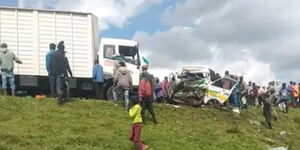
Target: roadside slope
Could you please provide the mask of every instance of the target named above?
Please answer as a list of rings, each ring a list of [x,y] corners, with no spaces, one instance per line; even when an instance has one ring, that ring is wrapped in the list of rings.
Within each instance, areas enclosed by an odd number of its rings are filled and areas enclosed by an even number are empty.
[[[121,104],[115,106],[111,102],[103,101],[84,100],[71,102],[62,107],[57,106],[55,100],[49,99],[39,101],[34,99],[9,97],[0,99],[0,149],[10,149],[14,150],[23,149],[37,150],[42,149],[70,149],[74,150],[79,149],[93,150],[104,149],[133,149],[133,144],[126,138],[131,124],[131,120]],[[235,116],[229,111],[210,108],[194,108],[184,106],[180,108],[175,108],[168,105],[159,104],[154,106],[156,111],[159,124],[155,126],[148,117],[142,131],[142,139],[149,145],[149,149],[160,150],[203,149],[212,150],[217,149],[236,150],[265,150],[269,146],[273,147],[282,146],[289,146],[294,150],[300,149],[300,109],[292,109],[288,115],[278,112],[279,116],[279,120],[275,123],[273,130],[265,129],[262,124],[264,120],[262,116],[261,109],[255,108],[244,110],[240,116]],[[283,131],[287,132],[286,137],[278,135]]]

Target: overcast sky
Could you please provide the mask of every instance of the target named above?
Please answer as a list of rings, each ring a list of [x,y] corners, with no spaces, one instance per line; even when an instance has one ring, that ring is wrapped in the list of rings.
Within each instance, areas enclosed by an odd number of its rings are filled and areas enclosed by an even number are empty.
[[[300,53],[300,40],[299,36],[300,28],[300,0],[294,0],[65,0],[15,0],[17,6],[22,7],[48,8],[53,9],[83,11],[91,12],[99,17],[101,29],[100,35],[112,37],[131,38],[139,42],[144,56],[150,60],[152,72],[159,76],[163,76],[183,65],[196,65],[207,66],[222,73],[227,70],[235,74],[243,74],[247,80],[254,80],[260,83],[264,83],[276,79],[286,81],[292,80],[296,81],[300,81],[299,61]],[[0,5],[15,5],[12,1],[4,0],[0,0]]]

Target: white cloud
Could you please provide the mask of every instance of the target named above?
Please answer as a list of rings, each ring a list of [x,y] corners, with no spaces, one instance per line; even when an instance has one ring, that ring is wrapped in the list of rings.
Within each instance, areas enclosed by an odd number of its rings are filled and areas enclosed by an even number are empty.
[[[250,1],[230,0],[185,0],[168,7],[164,12],[162,20],[166,23],[171,26],[170,30],[155,33],[151,35],[146,33],[138,32],[135,34],[134,39],[140,42],[142,50],[147,51],[151,51],[149,58],[152,63],[152,67],[161,69],[166,68],[175,70],[179,62],[184,65],[194,64],[211,66],[214,69],[223,74],[224,70],[229,70],[233,73],[240,73],[245,75],[246,79],[256,81],[262,84],[277,78],[285,81],[290,80],[299,81],[300,72],[298,67],[300,53],[299,49],[300,45],[300,39],[298,36],[300,32],[300,1],[296,0],[285,1],[281,0],[254,0]]]
[[[128,19],[136,16],[142,12],[148,7],[153,4],[160,2],[162,0],[18,0],[18,4],[20,7],[39,8],[51,8],[60,10],[75,11],[90,12],[94,14],[99,18],[99,22],[102,30],[108,29],[111,26],[122,27],[128,23]]]

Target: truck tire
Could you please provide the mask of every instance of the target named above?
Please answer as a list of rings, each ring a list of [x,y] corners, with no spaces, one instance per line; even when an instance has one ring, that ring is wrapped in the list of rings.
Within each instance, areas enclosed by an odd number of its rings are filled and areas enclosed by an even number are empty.
[[[111,88],[110,86],[106,92],[106,99],[109,100],[113,100],[113,88],[111,85]]]

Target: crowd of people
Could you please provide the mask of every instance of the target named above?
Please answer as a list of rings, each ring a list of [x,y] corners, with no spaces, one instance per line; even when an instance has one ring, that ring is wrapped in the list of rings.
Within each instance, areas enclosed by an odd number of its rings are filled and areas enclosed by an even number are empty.
[[[228,71],[226,71],[224,76],[225,78],[223,82],[223,89],[231,89],[232,86],[234,87],[228,101],[229,105],[233,106],[233,111],[239,113],[241,109],[246,109],[251,106],[258,107],[263,107],[263,114],[266,120],[267,128],[272,128],[272,120],[277,120],[277,113],[275,107],[276,107],[288,114],[289,107],[300,108],[300,93],[299,95],[300,87],[300,83],[298,87],[296,82],[291,81],[289,85],[282,83],[273,81],[269,82],[268,86],[258,86],[255,82],[249,81],[248,86],[244,80],[243,81],[243,76],[230,75]],[[235,82],[229,82],[235,80],[237,83],[233,85],[231,84]]]

